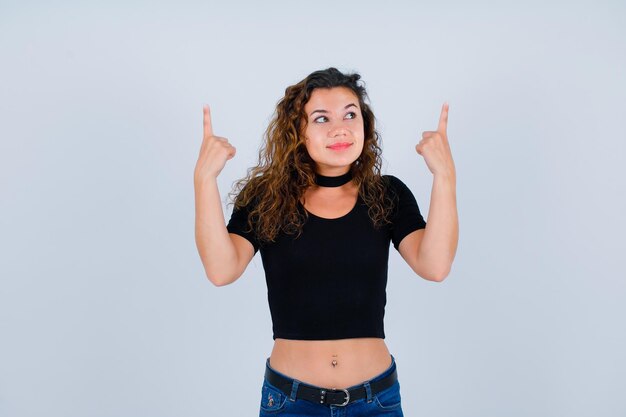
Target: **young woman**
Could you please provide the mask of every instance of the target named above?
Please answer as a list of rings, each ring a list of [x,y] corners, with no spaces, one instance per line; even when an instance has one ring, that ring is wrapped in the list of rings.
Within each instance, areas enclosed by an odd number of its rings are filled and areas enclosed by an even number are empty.
[[[443,106],[437,131],[425,131],[415,149],[424,159],[434,178],[427,226],[412,193],[402,181],[391,175],[381,175],[381,151],[374,117],[358,74],[344,74],[333,67],[314,72],[298,83],[287,88],[266,131],[258,165],[248,171],[247,177],[237,182],[235,205],[229,223],[225,223],[216,179],[228,160],[235,156],[235,149],[227,139],[213,135],[209,107],[204,108],[204,137],[194,175],[196,198],[196,242],[208,279],[217,286],[230,284],[240,277],[255,254],[260,250],[265,271],[273,329],[274,347],[267,361],[260,405],[260,415],[305,416],[336,416],[342,410],[346,416],[402,416],[400,390],[395,359],[386,346],[383,321],[386,298],[387,269],[390,241],[416,274],[429,281],[442,281],[449,273],[458,243],[458,222],[456,206],[456,174],[446,133],[448,105]]]

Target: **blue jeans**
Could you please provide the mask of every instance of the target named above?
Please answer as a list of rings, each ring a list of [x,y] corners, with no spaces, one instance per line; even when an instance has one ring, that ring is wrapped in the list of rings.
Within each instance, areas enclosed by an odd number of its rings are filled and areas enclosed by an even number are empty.
[[[305,416],[318,417],[372,417],[376,416],[403,417],[401,406],[400,385],[398,380],[390,387],[376,393],[372,393],[369,384],[386,376],[396,369],[395,358],[391,354],[392,362],[389,368],[382,373],[369,380],[356,385],[350,388],[365,384],[367,394],[366,398],[359,399],[344,406],[315,403],[305,399],[295,398],[295,394],[299,385],[304,383],[283,374],[271,368],[269,357],[266,362],[266,367],[278,374],[292,380],[293,386],[291,395],[287,395],[282,391],[268,382],[265,377],[263,382],[260,405],[260,417],[275,416],[279,415],[283,417],[300,417]],[[321,388],[310,384],[305,385]]]

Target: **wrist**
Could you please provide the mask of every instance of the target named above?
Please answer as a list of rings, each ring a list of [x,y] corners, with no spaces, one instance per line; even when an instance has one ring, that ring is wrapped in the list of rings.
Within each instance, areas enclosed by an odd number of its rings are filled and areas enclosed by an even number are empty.
[[[451,182],[452,183],[456,183],[456,173],[453,171],[448,171],[446,172],[438,172],[433,174],[434,179]]]
[[[203,174],[205,175],[194,174],[194,187],[200,187],[200,188],[217,184],[217,176],[209,175]]]

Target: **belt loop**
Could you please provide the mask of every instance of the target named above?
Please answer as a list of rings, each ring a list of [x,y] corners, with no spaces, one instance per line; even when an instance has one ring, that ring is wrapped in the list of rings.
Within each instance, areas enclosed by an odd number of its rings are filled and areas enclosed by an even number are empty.
[[[292,387],[291,392],[289,399],[290,401],[295,402],[298,389],[300,383],[301,382],[296,379],[293,379]]]
[[[369,381],[367,381],[362,385],[364,385],[366,392],[367,403],[371,403],[372,401],[372,396],[371,387]]]

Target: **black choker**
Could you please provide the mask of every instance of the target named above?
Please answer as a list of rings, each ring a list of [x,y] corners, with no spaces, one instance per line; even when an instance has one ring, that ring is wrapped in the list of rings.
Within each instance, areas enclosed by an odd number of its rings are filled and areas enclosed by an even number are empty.
[[[352,179],[352,175],[351,171],[346,172],[348,173],[338,176],[324,176],[315,172],[315,183],[320,186],[325,187],[338,187],[343,185],[347,183]]]

